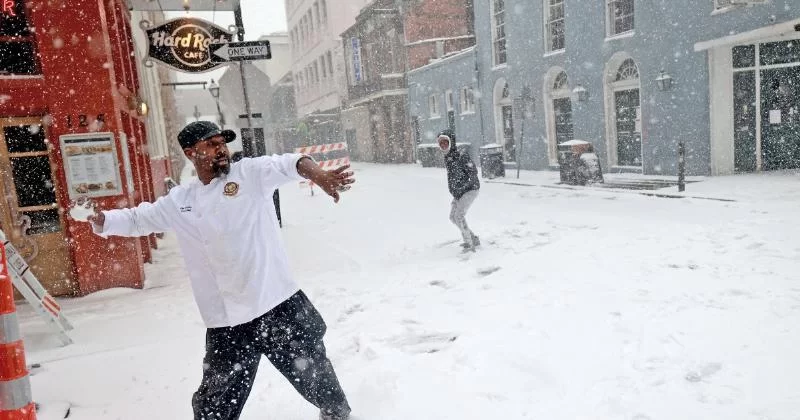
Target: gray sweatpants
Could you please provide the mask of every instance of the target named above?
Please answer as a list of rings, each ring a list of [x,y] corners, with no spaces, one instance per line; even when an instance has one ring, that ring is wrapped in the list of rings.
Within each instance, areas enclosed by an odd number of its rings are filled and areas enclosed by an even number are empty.
[[[477,197],[479,190],[472,190],[465,193],[460,199],[452,199],[450,217],[451,222],[458,227],[464,239],[464,243],[473,248],[476,236],[468,227],[465,217],[467,212]]]

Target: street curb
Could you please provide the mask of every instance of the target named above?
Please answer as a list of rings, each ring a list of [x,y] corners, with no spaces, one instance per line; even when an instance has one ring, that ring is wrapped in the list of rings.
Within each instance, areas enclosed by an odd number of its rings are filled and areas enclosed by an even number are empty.
[[[598,189],[576,186],[549,185],[537,184],[528,184],[520,182],[506,181],[497,181],[489,180],[485,183],[494,184],[502,184],[520,186],[567,190],[580,191],[591,191],[598,192],[621,193],[647,196],[652,197],[664,198],[683,199],[688,198],[724,202],[738,202],[738,200],[725,198],[682,195],[659,192],[633,191],[611,188]]]

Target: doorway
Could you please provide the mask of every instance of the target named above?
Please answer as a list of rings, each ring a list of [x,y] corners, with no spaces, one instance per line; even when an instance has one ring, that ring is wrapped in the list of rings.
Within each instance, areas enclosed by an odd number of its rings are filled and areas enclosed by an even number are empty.
[[[800,100],[800,41],[796,39],[732,47],[733,68],[734,134],[734,170],[738,172],[748,172],[760,170],[776,170],[800,168]]]
[[[0,120],[0,186],[3,199],[0,208],[0,226],[30,266],[34,274],[52,295],[68,295],[76,292],[69,244],[65,234],[63,215],[59,210],[57,199],[58,187],[46,128],[40,118],[6,118]]]

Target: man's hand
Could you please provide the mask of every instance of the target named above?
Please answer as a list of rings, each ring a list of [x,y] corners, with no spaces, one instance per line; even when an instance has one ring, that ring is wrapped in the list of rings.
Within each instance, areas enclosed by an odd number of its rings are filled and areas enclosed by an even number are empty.
[[[317,185],[330,196],[334,198],[334,202],[338,202],[340,198],[340,193],[350,189],[350,185],[355,182],[353,171],[347,171],[351,165],[346,165],[333,170],[328,171],[321,169],[311,158],[303,158],[298,161],[297,168],[300,175]]]
[[[100,232],[102,232],[104,225],[105,218],[104,213],[95,209],[95,213],[87,217],[88,222],[94,225],[98,228]]]

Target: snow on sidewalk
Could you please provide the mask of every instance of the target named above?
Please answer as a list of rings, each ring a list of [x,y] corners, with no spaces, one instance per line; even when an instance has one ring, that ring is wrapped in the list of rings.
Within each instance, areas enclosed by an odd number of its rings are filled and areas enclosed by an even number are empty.
[[[485,245],[477,254],[461,257],[457,231],[448,221],[449,201],[442,169],[356,164],[358,182],[339,204],[291,184],[281,190],[286,239],[297,278],[328,323],[327,347],[355,413],[363,420],[440,419],[797,419],[800,412],[800,363],[796,356],[800,341],[800,228],[795,220],[800,201],[793,175],[709,179],[689,186],[694,189],[725,185],[739,201],[676,200],[603,192],[534,188],[485,183],[468,220]],[[43,365],[31,380],[37,401],[69,401],[73,406],[70,420],[191,419],[190,399],[202,375],[204,329],[194,304],[174,236],[168,233],[147,269],[145,290],[115,289],[61,302],[75,326],[74,345],[61,349],[28,307],[20,308],[29,362]],[[311,420],[317,412],[265,361],[241,419]]]

